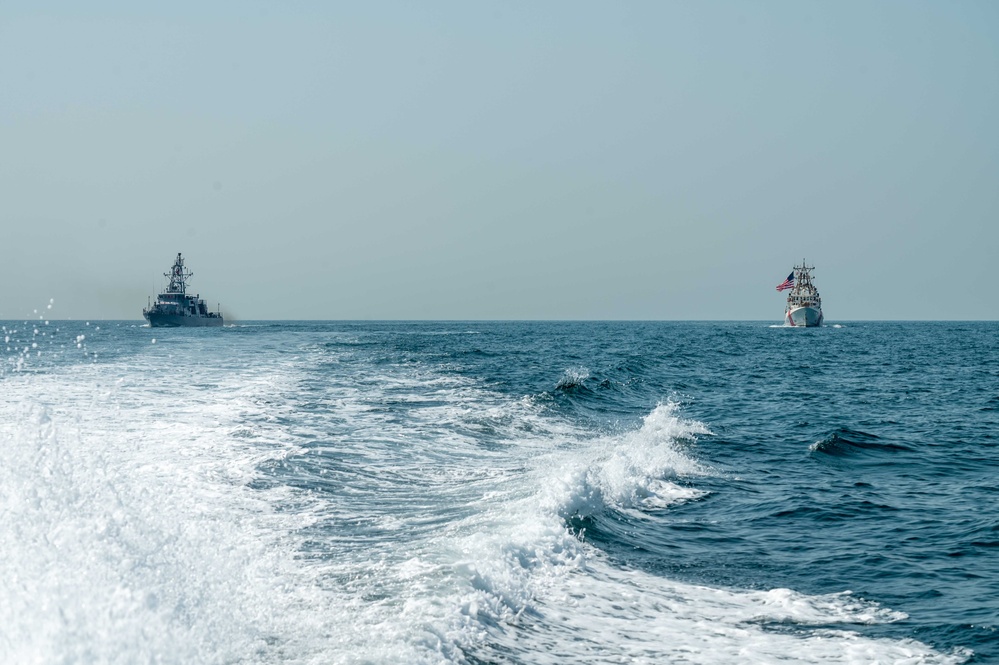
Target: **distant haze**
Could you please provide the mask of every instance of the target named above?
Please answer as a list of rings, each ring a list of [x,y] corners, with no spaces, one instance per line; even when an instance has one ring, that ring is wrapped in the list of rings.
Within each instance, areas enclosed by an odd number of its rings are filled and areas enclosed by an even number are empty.
[[[785,299],[773,289],[803,257],[813,265],[828,319],[998,319],[995,259],[999,229],[999,2],[776,2],[315,2],[127,3],[98,1],[80,4],[4,2],[0,16],[0,319],[27,317],[53,300],[52,318],[137,318],[178,251],[188,259],[194,291],[239,319],[780,319]]]

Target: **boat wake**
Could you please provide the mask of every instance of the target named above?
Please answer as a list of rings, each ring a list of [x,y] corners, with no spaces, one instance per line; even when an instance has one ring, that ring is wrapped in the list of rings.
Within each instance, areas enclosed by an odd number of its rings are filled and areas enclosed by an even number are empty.
[[[693,585],[623,566],[586,533],[585,523],[597,519],[653,521],[711,496],[697,485],[715,472],[694,457],[691,445],[711,432],[670,401],[654,407],[638,426],[611,433],[594,431],[554,414],[540,399],[499,393],[444,366],[388,361],[364,345],[315,343],[261,355],[257,332],[227,334],[226,351],[197,364],[177,364],[185,342],[151,345],[119,362],[83,363],[48,373],[7,375],[0,385],[11,399],[0,401],[0,442],[6,454],[0,477],[0,659],[6,662],[468,663],[775,662],[793,654],[797,662],[962,662],[967,653],[942,654],[914,640],[863,637],[849,627],[899,621],[904,615],[849,593],[809,595],[786,589],[759,591]],[[864,444],[858,434],[842,432],[831,446]],[[576,386],[588,379],[580,372],[566,382]]]

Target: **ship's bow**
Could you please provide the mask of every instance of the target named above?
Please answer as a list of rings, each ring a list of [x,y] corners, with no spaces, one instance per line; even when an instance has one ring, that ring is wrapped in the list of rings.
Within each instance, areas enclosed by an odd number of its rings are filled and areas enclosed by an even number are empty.
[[[810,307],[801,307],[790,310],[787,314],[787,323],[792,326],[799,327],[814,327],[822,325],[823,317],[821,309]]]

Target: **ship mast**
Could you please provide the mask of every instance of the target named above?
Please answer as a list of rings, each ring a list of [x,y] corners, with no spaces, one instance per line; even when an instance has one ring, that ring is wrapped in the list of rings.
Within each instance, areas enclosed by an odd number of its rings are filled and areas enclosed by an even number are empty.
[[[810,291],[814,290],[811,280],[811,270],[814,270],[814,266],[811,267],[807,266],[804,258],[800,266],[794,266],[794,271],[796,274],[796,282],[792,292]]]
[[[186,280],[193,277],[193,273],[185,268],[183,259],[181,253],[178,253],[175,261],[169,273],[164,273],[164,277],[171,278],[166,293],[186,294]]]

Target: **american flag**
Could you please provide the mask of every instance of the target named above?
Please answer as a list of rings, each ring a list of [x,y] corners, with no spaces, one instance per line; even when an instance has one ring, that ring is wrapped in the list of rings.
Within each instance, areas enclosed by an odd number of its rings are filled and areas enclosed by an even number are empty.
[[[779,292],[794,287],[794,273],[792,272],[781,284],[777,285],[776,290]]]

